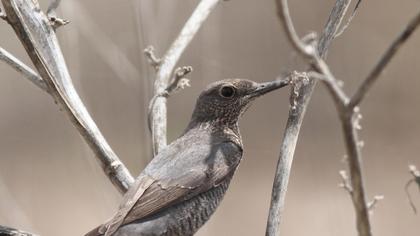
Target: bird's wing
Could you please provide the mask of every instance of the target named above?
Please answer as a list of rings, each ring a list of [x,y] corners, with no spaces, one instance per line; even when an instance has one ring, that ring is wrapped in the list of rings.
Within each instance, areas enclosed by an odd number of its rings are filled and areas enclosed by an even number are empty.
[[[123,224],[126,224],[145,217],[157,212],[166,207],[191,198],[216,186],[219,184],[236,169],[242,156],[242,149],[237,145],[231,142],[224,142],[216,145],[200,146],[200,148],[187,148],[187,150],[180,151],[170,162],[165,165],[165,168],[159,167],[159,171],[153,171],[156,175],[153,176],[156,180],[143,194],[125,218]]]
[[[201,143],[196,145],[192,144],[190,146],[180,143],[175,142],[156,156],[137,179],[135,183],[124,196],[123,203],[116,215],[99,229],[99,233],[105,233],[105,236],[112,235],[120,226],[145,217],[157,212],[162,209],[178,202],[188,199],[212,188],[220,183],[235,170],[239,163],[242,156],[242,148],[236,144],[232,142],[209,143],[205,144]]]
[[[97,228],[97,232],[99,232],[94,235],[100,235],[104,234],[105,236],[112,235],[118,228],[122,223],[127,215],[133,207],[137,201],[143,194],[152,184],[155,180],[149,176],[145,175],[140,175],[136,180],[132,187],[129,188],[127,192],[124,196],[121,204],[116,214],[110,219],[105,223]]]

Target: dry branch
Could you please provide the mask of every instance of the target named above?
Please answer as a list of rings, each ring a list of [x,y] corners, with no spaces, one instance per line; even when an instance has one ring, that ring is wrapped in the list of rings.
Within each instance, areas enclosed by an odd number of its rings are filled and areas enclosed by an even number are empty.
[[[21,41],[38,72],[47,86],[47,91],[67,114],[74,125],[94,152],[105,173],[117,189],[123,194],[133,182],[133,178],[106,141],[82,102],[74,87],[58,42],[54,29],[49,20],[40,8],[37,0],[2,0],[7,16],[8,21],[15,31]]]
[[[417,214],[417,209],[416,207],[409,191],[409,187],[414,183],[416,183],[419,191],[420,191],[420,171],[418,170],[417,170],[416,166],[412,165],[410,165],[409,168],[409,170],[413,177],[407,182],[404,188],[410,205],[414,213]]]
[[[407,25],[405,28],[392,43],[390,46],[364,81],[356,91],[351,100],[349,106],[354,107],[358,105],[362,100],[384,69],[395,55],[401,47],[413,33],[416,30],[420,23],[420,11]]]
[[[201,0],[201,1],[196,8],[173,43],[162,58],[159,64],[154,85],[154,94],[162,94],[167,89],[174,69],[180,57],[198,31],[213,9],[222,0]],[[163,148],[167,145],[167,98],[163,96],[158,96],[153,102],[151,117],[153,152],[155,156]]]
[[[295,150],[298,137],[305,113],[316,84],[316,80],[309,80],[308,83],[299,85],[296,97],[292,99],[296,105],[289,110],[289,117],[287,122],[281,147],[274,180],[269,214],[267,223],[266,236],[272,236],[279,235],[280,223],[285,202],[286,192]],[[350,4],[350,0],[337,0],[331,12],[319,41],[318,48],[319,57],[325,57],[329,46],[339,28],[341,23]],[[287,2],[283,0],[276,0],[277,10],[280,20],[286,31],[288,38],[292,40],[299,37],[289,35],[292,31],[294,32],[293,26],[289,28],[291,22],[290,18],[284,21],[284,16],[290,15],[288,9],[282,8],[282,4]],[[292,45],[296,48],[301,50],[301,52],[306,53],[306,46],[301,45],[300,41],[291,41]],[[309,56],[312,52],[308,50]]]
[[[414,31],[420,23],[420,11],[417,16],[412,20],[404,30],[391,45],[384,55],[379,61],[377,65],[365,80],[356,92],[354,96],[349,99],[340,86],[338,80],[335,79],[325,62],[320,58],[316,56],[309,58],[309,62],[317,73],[320,73],[325,83],[335,102],[342,126],[348,158],[349,169],[351,184],[351,194],[352,200],[356,213],[356,223],[358,232],[360,236],[368,236],[372,235],[369,217],[369,210],[373,208],[377,201],[384,197],[375,197],[371,203],[367,203],[365,189],[363,181],[361,154],[361,142],[358,137],[357,130],[359,126],[359,108],[357,107],[369,89],[373,84],[400,47]]]
[[[37,236],[37,235],[27,232],[12,228],[3,226],[0,226],[0,236]]]
[[[0,59],[9,65],[18,72],[20,73],[27,79],[41,89],[46,92],[47,92],[47,86],[46,84],[39,75],[35,72],[28,66],[15,57],[10,53],[0,47]]]

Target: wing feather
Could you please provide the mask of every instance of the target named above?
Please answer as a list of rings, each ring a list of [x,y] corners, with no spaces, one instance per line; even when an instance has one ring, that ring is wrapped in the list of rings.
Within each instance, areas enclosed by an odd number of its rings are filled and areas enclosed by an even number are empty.
[[[186,159],[182,160],[178,160],[176,165],[171,167],[173,171],[163,172],[159,177],[154,176],[157,180],[147,189],[132,209],[128,214],[123,223],[124,224],[146,217],[163,209],[177,203],[191,198],[214,187],[224,180],[230,173],[236,169],[242,156],[242,150],[235,144],[228,141],[212,147],[214,149],[208,158],[196,158],[202,160],[194,165],[188,164],[194,161]],[[175,171],[178,167],[188,171],[181,172]],[[196,155],[203,155],[203,153],[193,153]]]
[[[124,197],[123,202],[117,214],[100,228],[101,233],[105,232],[105,236],[112,235],[120,226],[151,215],[167,207],[195,196],[216,186],[226,178],[230,173],[236,169],[242,157],[242,148],[238,145],[227,140],[224,140],[216,142],[203,139],[198,139],[197,144],[185,145],[182,138],[176,141],[154,158],[140,175],[133,186],[129,190]]]

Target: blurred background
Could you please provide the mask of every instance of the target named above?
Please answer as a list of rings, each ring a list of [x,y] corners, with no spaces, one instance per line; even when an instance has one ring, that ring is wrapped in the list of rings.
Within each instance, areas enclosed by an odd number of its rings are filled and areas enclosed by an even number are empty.
[[[0,224],[19,228],[46,236],[65,236],[82,235],[114,214],[121,197],[102,172],[93,155],[66,117],[48,96],[4,63],[0,63]],[[151,157],[151,145],[146,123],[147,104],[150,98],[154,72],[143,56],[143,48],[152,44],[162,56],[197,4],[197,0],[88,0],[63,0],[58,14],[72,23],[58,30],[61,45],[76,87],[91,114],[115,151],[134,175],[138,175]],[[365,143],[363,150],[365,179],[369,200],[379,193],[385,196],[371,216],[374,234],[383,236],[420,235],[420,216],[413,213],[404,192],[404,185],[411,176],[408,172],[408,164],[420,165],[419,149],[420,135],[420,77],[420,32],[416,32],[388,67],[362,105],[363,129],[360,134]],[[272,80],[282,73],[305,68],[304,64],[292,50],[281,28],[275,13],[274,1],[241,0],[223,2],[214,10],[182,57],[179,65],[191,65],[195,70],[188,76],[193,86],[173,96],[169,102],[169,140],[175,139],[186,126],[198,94],[208,83],[225,78],[240,77],[262,82]],[[356,235],[353,207],[348,194],[337,185],[341,182],[337,171],[346,169],[341,129],[333,103],[324,87],[318,86],[308,109],[296,151],[287,198],[282,230],[283,235],[300,235],[345,236]],[[198,232],[198,236],[219,235],[264,235],[274,173],[289,106],[289,90],[285,89],[257,100],[240,122],[245,148],[244,159],[221,206],[208,223]],[[372,0],[363,2],[357,15],[347,31],[333,42],[327,60],[337,78],[343,80],[347,92],[351,93],[367,74],[390,43],[406,24],[420,9],[419,0]],[[333,5],[334,0],[295,0],[289,2],[294,22],[300,35],[321,30]],[[32,66],[15,34],[5,22],[0,23],[0,45],[28,64]],[[420,207],[420,195],[414,185],[411,189],[416,206]],[[40,1],[45,10],[49,1]]]

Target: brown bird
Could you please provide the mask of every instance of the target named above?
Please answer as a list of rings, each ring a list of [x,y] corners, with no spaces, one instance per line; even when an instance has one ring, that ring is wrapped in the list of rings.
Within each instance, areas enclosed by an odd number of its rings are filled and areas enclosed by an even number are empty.
[[[289,81],[281,80],[264,83],[257,83],[249,80],[239,79],[230,79],[213,83],[202,92],[198,99],[191,119],[188,126],[182,135],[165,148],[150,162],[125,195],[122,203],[116,215],[107,222],[91,231],[86,236],[110,235],[119,236],[159,236],[163,235],[172,236],[182,236],[193,235],[210,217],[221,201],[229,185],[230,181],[242,158],[243,149],[241,136],[239,131],[238,120],[254,98],[287,85]]]

